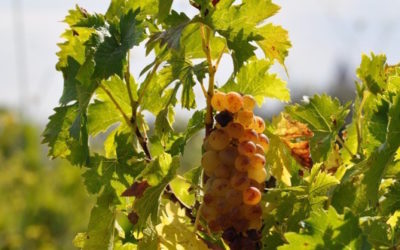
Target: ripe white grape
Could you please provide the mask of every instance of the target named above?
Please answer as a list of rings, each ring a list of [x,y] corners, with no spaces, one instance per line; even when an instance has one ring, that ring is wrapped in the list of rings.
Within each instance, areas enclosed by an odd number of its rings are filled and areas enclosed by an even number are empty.
[[[202,157],[201,163],[205,172],[208,176],[211,176],[214,171],[220,164],[220,162],[219,157],[217,152],[212,150],[204,153]]]
[[[256,169],[264,168],[266,161],[264,155],[259,154],[255,154],[250,157],[251,163],[251,168]]]
[[[213,108],[214,109],[218,111],[222,111],[226,109],[226,94],[222,92],[215,92],[211,100],[211,104]]]
[[[227,133],[222,129],[218,129],[216,130],[215,130],[209,135],[208,142],[213,149],[217,150],[221,150],[228,146],[230,142],[231,139],[228,133]]]
[[[242,110],[238,112],[236,116],[236,121],[241,124],[245,127],[247,128],[251,126],[253,123],[253,112],[251,111],[246,110]]]
[[[246,172],[250,167],[251,169],[251,158],[247,157],[249,156],[242,155],[240,155],[236,158],[235,163],[235,167],[238,171],[242,172]]]
[[[259,142],[258,141],[258,136],[257,132],[256,132],[252,129],[246,129],[243,134],[239,139],[240,142],[247,141],[253,141],[255,143]]]
[[[248,187],[248,188],[244,190],[242,194],[243,194],[243,202],[248,205],[255,205],[259,203],[261,199],[261,192],[255,187]]]
[[[248,177],[253,180],[254,180],[259,183],[264,183],[266,181],[267,175],[267,170],[266,172],[265,168],[252,168],[248,170]]]
[[[243,98],[243,109],[251,111],[253,110],[256,104],[256,102],[254,98],[252,96],[248,95],[244,95]]]
[[[245,130],[243,126],[239,123],[231,122],[225,127],[225,131],[229,134],[229,136],[233,138],[238,139],[242,136]]]
[[[250,156],[251,156],[256,153],[257,147],[256,149],[256,144],[251,141],[245,141],[240,143],[239,144],[237,148],[238,148],[238,152],[243,155]]]
[[[243,99],[240,94],[239,94],[235,92],[228,92],[230,93],[226,94],[226,109],[232,113],[237,113],[243,106]]]
[[[255,116],[253,120],[253,122],[251,126],[251,128],[252,128],[258,133],[263,133],[265,129],[265,124],[264,120],[260,117],[259,116]]]

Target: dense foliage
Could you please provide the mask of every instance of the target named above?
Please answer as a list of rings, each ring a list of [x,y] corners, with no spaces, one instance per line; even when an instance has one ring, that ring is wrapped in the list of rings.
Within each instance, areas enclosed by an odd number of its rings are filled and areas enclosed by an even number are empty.
[[[85,168],[84,182],[89,193],[97,196],[97,203],[92,210],[87,231],[76,236],[74,244],[81,249],[220,249],[228,248],[220,233],[211,233],[203,219],[199,217],[199,207],[203,202],[203,173],[200,163],[189,169],[184,167],[181,159],[187,144],[194,135],[205,132],[207,138],[215,125],[211,99],[217,89],[226,93],[231,91],[253,96],[260,106],[266,96],[289,103],[290,95],[285,82],[275,74],[269,73],[269,68],[276,62],[283,66],[291,44],[286,30],[268,22],[268,18],[277,13],[280,8],[269,0],[189,0],[187,4],[199,10],[193,18],[171,9],[173,0],[112,0],[106,14],[91,13],[79,7],[71,10],[65,20],[69,27],[62,36],[65,40],[59,47],[57,69],[64,75],[64,89],[61,99],[44,132],[44,142],[50,146],[49,156],[67,158],[71,163]],[[335,98],[324,95],[316,95],[299,104],[287,105],[284,111],[266,123],[265,135],[270,139],[265,168],[269,176],[261,201],[263,224],[259,239],[263,249],[397,249],[400,244],[400,149],[400,66],[387,65],[385,55],[364,56],[357,71],[356,96],[354,102],[342,104]],[[233,65],[233,71],[226,83],[216,84],[215,77],[222,55],[228,55]],[[184,109],[195,110],[184,131],[174,131],[175,107],[179,104]],[[146,66],[139,61],[130,61],[131,49],[143,45],[154,62]],[[94,138],[106,134],[103,150],[94,150],[89,142]],[[206,109],[195,109],[200,99],[193,90],[199,85],[206,100]],[[134,78],[130,72],[131,67],[142,68],[143,81]],[[151,113],[155,118],[154,127],[150,131],[145,113]],[[237,242],[238,248],[246,249],[243,242]]]
[[[74,249],[72,239],[78,230],[84,230],[88,221],[87,215],[90,211],[93,203],[84,190],[80,176],[81,171],[64,161],[49,161],[45,154],[45,148],[40,146],[40,133],[38,128],[26,122],[22,122],[11,113],[0,109],[0,223],[0,249],[8,250],[31,249],[49,250],[54,249]]]

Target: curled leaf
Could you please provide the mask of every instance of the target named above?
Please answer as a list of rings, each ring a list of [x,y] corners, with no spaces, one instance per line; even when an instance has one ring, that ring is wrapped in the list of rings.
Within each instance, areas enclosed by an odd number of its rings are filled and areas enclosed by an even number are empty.
[[[291,155],[295,158],[298,163],[307,168],[310,169],[313,163],[311,158],[309,141],[312,136],[313,138],[313,132],[308,128],[306,124],[290,119],[290,117],[286,115],[282,115],[276,129],[275,134],[280,137],[281,141],[290,149]]]

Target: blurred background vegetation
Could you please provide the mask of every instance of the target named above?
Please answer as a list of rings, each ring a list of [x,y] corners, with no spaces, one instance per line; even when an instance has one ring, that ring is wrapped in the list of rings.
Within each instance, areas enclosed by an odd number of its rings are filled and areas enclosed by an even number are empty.
[[[67,162],[58,160],[50,161],[46,155],[46,149],[40,145],[40,131],[36,126],[24,121],[19,120],[16,115],[5,110],[0,110],[0,249],[4,250],[13,249],[39,249],[43,250],[60,249],[74,249],[72,241],[76,233],[85,230],[88,222],[91,207],[93,203],[85,190],[80,177],[82,170],[76,167],[69,166]]]

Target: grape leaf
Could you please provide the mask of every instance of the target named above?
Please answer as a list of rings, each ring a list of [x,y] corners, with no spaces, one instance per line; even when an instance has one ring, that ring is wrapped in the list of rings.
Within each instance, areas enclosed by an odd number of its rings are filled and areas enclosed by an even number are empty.
[[[253,96],[256,100],[259,106],[261,105],[265,97],[275,98],[282,101],[286,102],[290,100],[290,95],[289,91],[286,86],[286,83],[277,77],[276,74],[269,74],[268,71],[271,66],[271,62],[264,60],[251,60],[240,69],[234,80],[230,80],[220,89],[225,92],[234,91],[239,92],[243,94],[248,94]]]
[[[367,160],[367,166],[369,166],[365,173],[361,183],[358,187],[358,189],[362,198],[360,207],[364,207],[367,205],[375,206],[379,198],[378,192],[379,186],[383,177],[384,173],[386,169],[391,163],[394,158],[396,151],[400,145],[400,113],[397,111],[400,110],[400,95],[393,96],[393,101],[390,105],[389,110],[389,123],[387,129],[387,133],[386,142],[380,147],[375,150]]]
[[[161,214],[161,223],[155,227],[159,236],[159,240],[161,249],[167,249],[172,246],[176,249],[192,249],[205,250],[209,249],[205,243],[199,238],[193,230],[190,220],[186,216],[184,210],[180,208],[177,204],[169,202],[165,207]]]
[[[137,18],[138,11],[130,11],[125,15],[121,16],[121,19],[119,23],[119,31],[116,30],[115,25],[111,24],[110,30],[97,34],[102,41],[100,42],[94,55],[95,67],[94,76],[105,79],[114,74],[122,76],[123,64],[126,58],[128,52],[134,45],[138,45],[144,38],[144,30]]]
[[[310,200],[311,206],[321,205],[322,202],[328,199],[327,195],[329,189],[341,183],[336,177],[326,172],[321,169],[322,164],[314,164],[313,169],[312,167],[311,174],[305,180],[309,182],[308,191],[309,198]]]
[[[147,16],[157,17],[161,21],[167,16],[170,11],[173,0],[143,0],[139,1],[131,0],[112,0],[110,5],[106,13],[106,17],[109,19],[114,19],[112,18],[118,17],[118,18],[122,15],[134,10],[141,9],[137,16],[141,19],[143,19]]]
[[[308,102],[305,102],[300,105],[298,104],[286,107],[285,110],[293,118],[307,124],[314,134],[314,136],[311,140],[311,154],[314,161],[319,162],[325,160],[333,146],[340,129],[343,127],[345,120],[349,112],[349,103],[344,106],[341,106],[338,99],[333,99],[326,95],[315,95],[314,97],[310,98]]]
[[[332,206],[327,211],[321,210],[312,212],[309,218],[304,221],[304,229],[301,233],[291,232],[285,233],[285,237],[289,243],[282,246],[278,247],[279,250],[290,249],[344,249],[342,248],[357,249],[360,247],[361,239],[360,235],[361,231],[358,225],[358,218],[348,212],[343,215],[338,214]]]
[[[376,94],[380,92],[386,88],[386,76],[385,72],[386,56],[384,55],[375,55],[371,52],[371,59],[367,55],[363,55],[360,67],[357,70],[357,77],[362,80],[362,81],[372,93]]]
[[[159,166],[159,170],[157,170],[159,174],[154,173],[150,174],[148,169],[149,176],[148,180],[149,184],[156,183],[157,184],[146,189],[144,193],[142,198],[135,200],[134,208],[137,213],[139,217],[138,224],[137,224],[139,228],[143,228],[146,224],[147,219],[150,218],[153,224],[157,224],[159,220],[159,207],[162,194],[165,188],[168,184],[175,176],[176,170],[179,166],[179,157],[172,157],[165,153],[163,157],[163,166]]]
[[[83,250],[99,250],[106,249],[108,250],[113,249],[114,231],[114,224],[116,213],[115,207],[116,206],[112,205],[114,197],[112,193],[104,192],[98,199],[97,203],[93,209],[92,209],[89,221],[88,230],[86,234],[86,240],[84,244]]]
[[[276,26],[271,24],[267,24],[259,29],[259,34],[261,34],[263,38],[262,40],[258,40],[257,43],[263,51],[266,57],[272,61],[275,59],[282,65],[284,65],[284,61],[288,54],[288,51],[291,46],[291,42],[289,40],[288,36],[288,32],[280,26]]]
[[[256,1],[254,0],[247,0],[238,5],[233,5],[235,1],[229,0],[223,0],[218,3],[213,11],[206,18],[206,23],[211,27],[216,30],[227,39],[228,47],[233,50],[232,56],[233,58],[235,71],[238,71],[245,61],[254,56],[255,47],[249,42],[256,41],[261,41],[260,44],[268,58],[278,59],[280,63],[287,53],[287,50],[283,49],[282,43],[289,45],[288,41],[281,42],[288,36],[281,36],[281,39],[270,39],[273,37],[278,37],[278,34],[270,34],[276,32],[282,35],[282,30],[272,30],[268,28],[263,28],[262,23],[268,18],[276,13],[280,8],[269,0]],[[275,53],[270,53],[272,46],[280,49],[273,52]],[[273,44],[267,42],[266,40],[273,41]]]
[[[266,155],[267,163],[273,176],[287,185],[291,187],[291,173],[293,161],[297,161],[305,167],[311,167],[312,163],[310,156],[309,140],[312,136],[312,132],[308,129],[306,125],[296,121],[291,120],[288,116],[280,115],[278,118],[274,118],[267,134],[270,139],[270,149]]]
[[[73,138],[73,134],[80,133],[80,126],[73,125],[76,121],[77,117],[79,117],[79,109],[77,104],[72,105],[62,106],[54,109],[55,113],[49,117],[49,122],[46,127],[43,133],[43,138],[42,143],[48,144],[49,148],[49,156],[56,158],[58,157],[63,158],[67,158],[74,164],[80,164],[86,163],[88,155],[87,147],[83,147],[81,143]],[[79,120],[77,123],[79,124]]]

